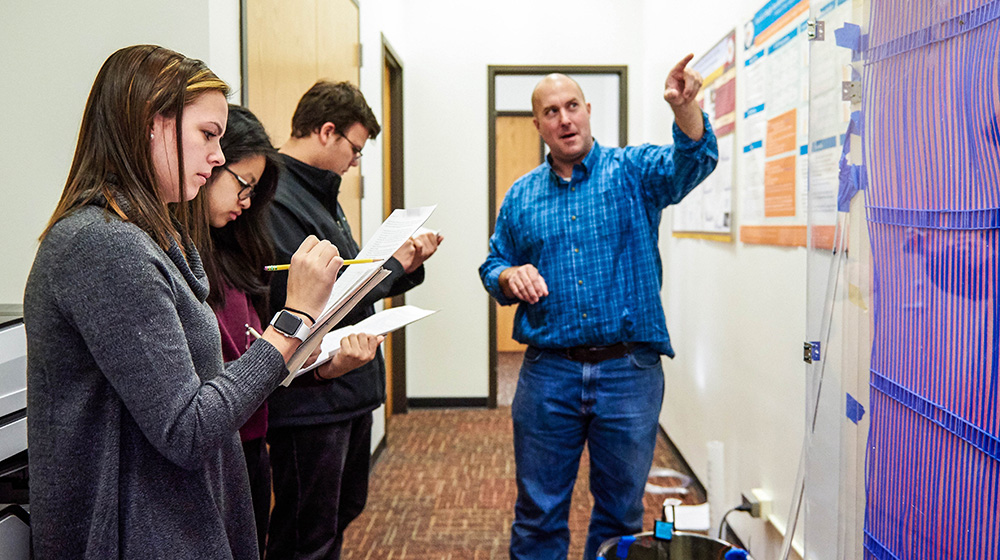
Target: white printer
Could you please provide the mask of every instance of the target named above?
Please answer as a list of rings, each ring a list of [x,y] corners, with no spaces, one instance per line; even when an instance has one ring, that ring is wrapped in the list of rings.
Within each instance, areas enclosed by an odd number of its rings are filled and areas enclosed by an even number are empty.
[[[0,560],[23,560],[29,558],[30,531],[29,527],[28,504],[26,393],[26,340],[20,305],[0,305],[0,544]]]

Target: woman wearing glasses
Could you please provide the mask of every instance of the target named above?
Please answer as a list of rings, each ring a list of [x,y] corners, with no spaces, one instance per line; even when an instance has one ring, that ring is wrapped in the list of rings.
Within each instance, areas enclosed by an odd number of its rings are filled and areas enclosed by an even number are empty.
[[[200,217],[192,235],[201,255],[211,288],[207,300],[216,314],[222,338],[223,359],[227,362],[235,360],[248,350],[255,338],[246,325],[260,333],[263,316],[268,321],[269,273],[264,273],[264,266],[273,263],[274,255],[267,219],[281,169],[281,160],[258,119],[247,109],[230,103],[228,111],[228,125],[220,144],[227,163],[215,168],[201,194],[192,201],[192,214]],[[263,554],[269,518],[271,483],[270,463],[264,440],[267,429],[267,406],[266,400],[240,429],[250,483],[259,550]],[[362,334],[348,336],[341,341],[341,350],[329,361],[314,370],[314,375],[297,378],[296,385],[321,383],[344,374],[372,360],[382,337]]]

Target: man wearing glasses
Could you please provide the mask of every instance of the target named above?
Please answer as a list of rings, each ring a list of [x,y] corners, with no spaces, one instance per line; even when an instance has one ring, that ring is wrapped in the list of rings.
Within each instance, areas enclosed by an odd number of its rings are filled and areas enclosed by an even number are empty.
[[[362,512],[367,499],[372,412],[385,401],[385,366],[381,352],[371,362],[323,385],[280,388],[269,398],[269,429],[267,437],[271,456],[275,501],[268,533],[267,554],[268,559],[339,558],[344,528]],[[360,250],[338,201],[341,176],[358,163],[366,141],[377,137],[381,129],[361,92],[349,82],[333,83],[320,81],[301,97],[293,117],[291,138],[279,150],[285,164],[270,211],[277,263],[289,262],[292,254],[309,234],[333,242],[344,259],[354,258]],[[374,313],[374,302],[405,292],[424,280],[423,262],[434,253],[441,238],[430,233],[413,238],[382,265],[392,274],[369,293],[339,326],[354,324]],[[270,304],[273,313],[281,309],[285,302],[287,274],[278,273],[272,278]]]

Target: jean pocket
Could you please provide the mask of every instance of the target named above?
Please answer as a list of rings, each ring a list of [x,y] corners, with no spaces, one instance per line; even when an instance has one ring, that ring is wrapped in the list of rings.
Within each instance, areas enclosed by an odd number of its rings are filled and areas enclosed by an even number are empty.
[[[642,369],[649,369],[661,366],[660,354],[656,351],[647,345],[641,345],[631,350],[628,355],[630,363],[637,368]]]

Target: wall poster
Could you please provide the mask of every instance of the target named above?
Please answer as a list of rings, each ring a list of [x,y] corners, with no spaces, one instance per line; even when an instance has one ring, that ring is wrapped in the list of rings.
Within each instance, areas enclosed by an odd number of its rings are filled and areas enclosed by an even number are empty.
[[[693,62],[692,68],[703,76],[702,88],[698,95],[698,102],[707,114],[718,139],[719,159],[716,170],[673,208],[673,236],[678,237],[692,237],[728,242],[732,241],[734,164],[736,113],[736,30],[727,34],[703,56]]]
[[[808,0],[770,0],[743,27],[744,58],[740,69],[741,105],[738,111],[738,143],[737,156],[738,182],[741,186],[740,240],[745,243],[794,246],[806,246],[807,188],[809,53],[807,36]]]

